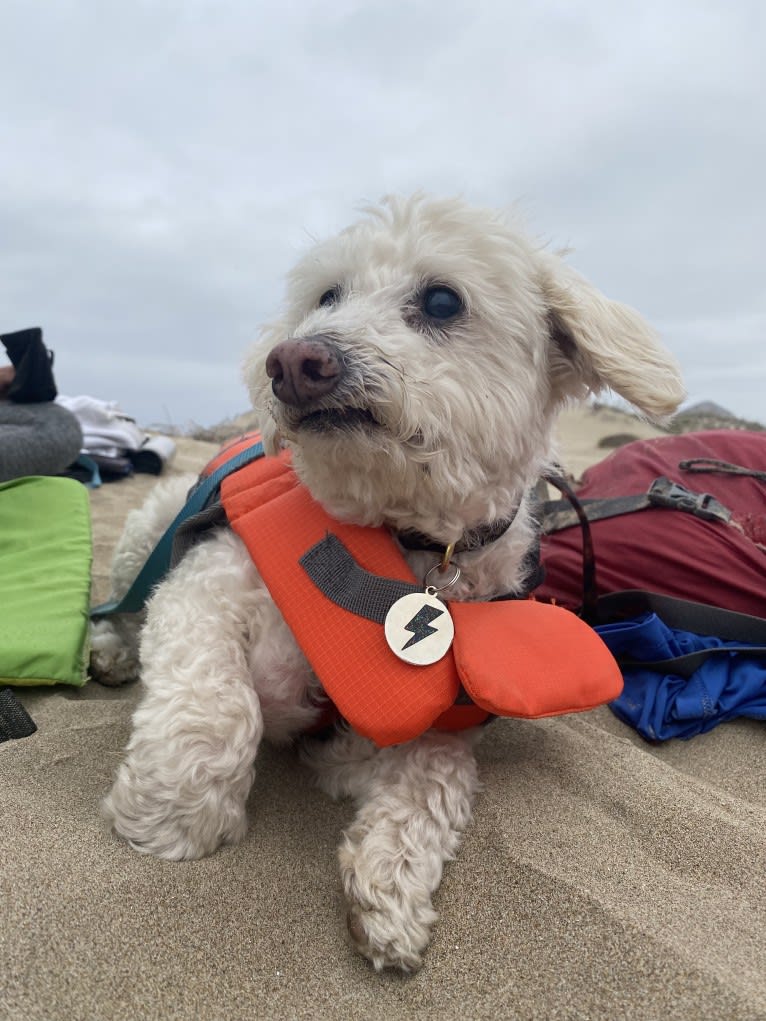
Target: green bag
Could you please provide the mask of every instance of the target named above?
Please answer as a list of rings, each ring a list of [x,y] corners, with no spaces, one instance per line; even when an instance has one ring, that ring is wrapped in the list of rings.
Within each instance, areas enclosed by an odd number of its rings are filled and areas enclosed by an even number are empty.
[[[92,548],[89,500],[86,488],[72,479],[52,477],[27,477],[0,484],[0,685],[50,685],[60,683],[80,686],[86,683],[89,651],[88,634]]]

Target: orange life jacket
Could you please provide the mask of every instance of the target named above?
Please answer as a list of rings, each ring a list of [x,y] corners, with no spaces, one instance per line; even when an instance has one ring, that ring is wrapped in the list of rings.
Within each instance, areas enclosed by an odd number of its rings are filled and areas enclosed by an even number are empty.
[[[242,538],[272,596],[326,692],[344,719],[358,732],[382,747],[408,741],[430,728],[456,730],[478,725],[493,715],[534,718],[587,710],[618,697],[623,685],[621,673],[610,652],[592,629],[567,609],[530,600],[447,604],[456,631],[451,649],[438,661],[426,666],[404,662],[389,648],[382,625],[334,602],[315,584],[300,561],[333,535],[361,568],[380,579],[396,579],[420,587],[388,530],[341,523],[329,516],[297,479],[287,455],[260,458],[229,474],[221,483],[221,500],[231,528]],[[227,447],[204,471],[207,475],[254,441],[252,436]]]

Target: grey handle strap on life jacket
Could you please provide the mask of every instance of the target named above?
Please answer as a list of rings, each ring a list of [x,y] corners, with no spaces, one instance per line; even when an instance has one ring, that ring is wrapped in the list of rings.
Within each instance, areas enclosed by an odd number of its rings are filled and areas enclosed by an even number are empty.
[[[222,465],[208,476],[201,479],[191,492],[186,503],[154,548],[127,592],[122,598],[106,602],[92,608],[90,612],[91,619],[118,613],[138,612],[142,610],[151,591],[171,568],[174,536],[180,525],[189,518],[203,510],[215,496],[221,483],[228,475],[264,455],[262,442],[256,442]]]
[[[601,520],[653,507],[661,507],[688,512],[704,520],[730,523],[732,512],[710,494],[694,492],[662,475],[653,481],[646,493],[610,498],[583,499],[579,502],[589,522]],[[542,506],[542,529],[544,534],[548,535],[581,523],[579,516],[569,500],[546,501]]]
[[[643,590],[625,590],[599,597],[597,601],[597,623],[606,623],[634,618],[644,613],[653,612],[669,627],[705,636],[714,636],[723,640],[743,644],[714,647],[666,659],[650,661],[619,660],[622,668],[632,667],[667,673],[673,673],[686,678],[691,677],[695,670],[711,657],[739,652],[755,656],[766,656],[766,619]]]

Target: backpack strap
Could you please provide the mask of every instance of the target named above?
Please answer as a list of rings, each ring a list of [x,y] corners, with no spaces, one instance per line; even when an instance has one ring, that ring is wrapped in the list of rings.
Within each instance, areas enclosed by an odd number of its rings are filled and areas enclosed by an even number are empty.
[[[751,477],[766,483],[766,472],[711,458],[700,457],[681,461],[678,466],[681,470],[691,473],[715,473]]]
[[[566,508],[568,513],[573,516],[572,524],[579,524],[581,529],[582,543],[583,578],[583,591],[581,608],[579,614],[587,623],[594,625],[597,613],[596,561],[589,519],[582,501],[579,500],[573,489],[562,474],[549,473],[543,476],[544,481],[556,487],[566,498],[555,503]],[[545,504],[541,510],[543,521],[545,521]],[[544,522],[541,530],[546,533]],[[563,510],[557,513],[564,514]]]
[[[670,627],[706,636],[715,636],[727,642],[742,643],[718,646],[679,656],[654,661],[620,660],[620,665],[625,668],[633,667],[674,674],[688,678],[707,660],[713,656],[737,652],[766,656],[766,619],[643,590],[626,590],[599,597],[597,601],[597,623],[602,624],[635,617],[643,613],[655,613]]]
[[[646,493],[609,498],[581,499],[580,505],[589,522],[601,520],[653,507],[661,507],[689,512],[704,520],[730,523],[732,512],[708,493],[696,493],[662,475],[653,481]],[[542,507],[542,531],[547,535],[576,525],[581,518],[569,499],[545,502]]]
[[[766,654],[766,619],[643,590],[628,590],[597,596],[595,555],[589,521],[629,512],[640,507],[625,508],[626,501],[642,501],[640,506],[660,505],[644,496],[587,501],[581,501],[563,478],[547,474],[544,479],[566,495],[566,501],[553,501],[557,507],[563,505],[567,510],[554,510],[556,520],[551,528],[542,527],[547,534],[571,525],[556,525],[565,512],[582,528],[583,598],[580,615],[591,626],[633,618],[645,613],[654,612],[670,627],[741,644],[728,644],[662,660],[650,661],[618,660],[623,668],[636,667],[676,674],[688,678],[711,656],[740,652],[752,655]],[[730,512],[707,494],[695,494],[663,477],[653,483],[649,493],[660,483],[668,483],[671,489],[664,485],[658,487],[662,500],[667,496],[671,502],[664,505],[686,510],[701,510],[704,518],[712,503],[713,519],[719,520],[718,507],[730,517]]]

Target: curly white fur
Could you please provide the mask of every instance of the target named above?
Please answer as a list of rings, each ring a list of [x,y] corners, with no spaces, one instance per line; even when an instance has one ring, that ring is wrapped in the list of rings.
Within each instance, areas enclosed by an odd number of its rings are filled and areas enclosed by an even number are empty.
[[[331,514],[357,523],[418,530],[446,544],[474,527],[517,514],[503,538],[455,557],[462,573],[450,599],[486,599],[521,587],[534,530],[526,494],[548,462],[553,421],[566,401],[611,386],[650,418],[670,415],[684,395],[677,368],[637,313],[609,300],[500,216],[454,200],[391,199],[345,232],[311,251],[291,274],[285,315],[268,327],[246,363],[245,376],[270,452],[289,444],[301,479]],[[245,806],[261,737],[289,741],[317,720],[322,692],[238,538],[224,529],[193,549],[153,594],[140,639],[140,672],[145,689],[126,756],[103,807],[115,830],[139,850],[170,858],[195,858],[242,838],[246,828]],[[384,750],[342,728],[331,742],[307,742],[302,753],[329,795],[353,797],[358,810],[338,852],[353,942],[377,967],[418,968],[436,916],[431,899],[470,819],[478,782],[472,749],[477,733],[428,733],[413,742]],[[265,361],[278,343],[318,337],[329,338],[343,371],[338,387],[304,407],[277,398]],[[112,572],[115,594],[124,593],[150,547],[177,509],[179,492],[165,488],[129,523]],[[94,670],[106,680],[119,683],[136,670],[133,624],[100,623],[94,637]],[[424,293],[445,286],[459,298],[459,312],[443,322],[425,314]],[[420,577],[434,564],[434,554],[406,554]]]

